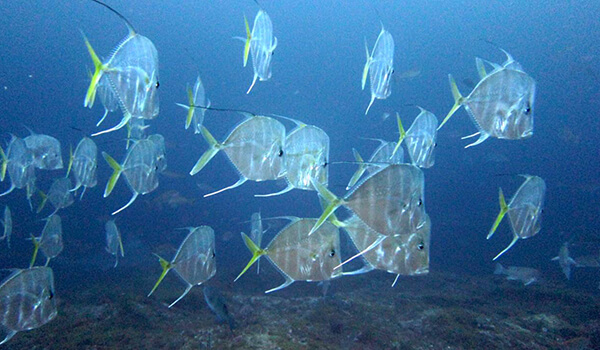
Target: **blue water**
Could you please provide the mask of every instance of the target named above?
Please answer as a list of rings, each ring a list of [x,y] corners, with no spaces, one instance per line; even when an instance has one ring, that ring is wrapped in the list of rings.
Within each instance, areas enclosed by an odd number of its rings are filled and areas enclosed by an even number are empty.
[[[330,161],[353,161],[352,147],[368,157],[377,144],[360,138],[369,137],[393,141],[398,137],[394,118],[382,119],[382,114],[398,111],[408,126],[419,112],[406,104],[418,104],[443,118],[453,104],[446,74],[454,74],[464,95],[470,88],[459,82],[466,78],[476,81],[475,56],[502,63],[504,54],[482,39],[490,40],[511,53],[537,82],[534,137],[520,141],[489,140],[468,150],[460,137],[476,131],[463,109],[439,132],[435,167],[425,170],[426,207],[432,221],[431,270],[489,274],[493,268],[491,260],[512,238],[506,221],[490,242],[484,239],[498,212],[497,192],[500,185],[509,197],[523,181],[517,174],[533,174],[545,178],[548,188],[541,232],[535,237],[520,242],[501,258],[502,264],[532,266],[561,279],[559,266],[549,261],[566,239],[590,243],[598,240],[598,210],[600,192],[599,141],[597,112],[600,108],[598,22],[599,2],[493,1],[374,1],[261,1],[272,20],[279,44],[273,58],[272,79],[257,84],[249,95],[244,94],[252,81],[252,67],[242,68],[243,43],[231,37],[244,35],[243,14],[251,20],[259,9],[253,1],[109,1],[157,47],[160,60],[160,116],[150,123],[150,132],[165,135],[169,171],[179,176],[161,177],[158,190],[139,199],[116,218],[125,240],[126,257],[119,264],[140,266],[158,275],[158,265],[151,254],[166,244],[176,247],[186,234],[176,228],[203,225],[214,227],[217,236],[218,278],[232,280],[250,258],[238,234],[249,229],[250,213],[261,210],[263,217],[286,215],[313,218],[321,213],[316,193],[296,190],[279,197],[256,199],[252,194],[273,192],[286,186],[281,182],[247,183],[241,187],[204,200],[202,194],[237,182],[237,174],[224,155],[218,155],[194,178],[187,174],[206,148],[206,141],[184,128],[185,111],[174,104],[187,102],[185,88],[200,74],[213,106],[285,115],[321,127],[331,138]],[[27,128],[59,138],[66,161],[69,144],[75,145],[83,136],[98,131],[94,126],[104,112],[99,103],[91,110],[82,107],[91,63],[79,30],[84,31],[98,53],[105,57],[126,34],[126,26],[113,13],[90,1],[5,1],[0,7],[0,133],[4,147],[12,135],[28,136]],[[98,172],[99,183],[79,201],[59,213],[63,217],[65,250],[54,262],[57,276],[78,270],[106,270],[113,260],[104,250],[104,223],[131,195],[122,179],[108,199],[101,196],[111,171],[100,156]],[[418,68],[422,74],[410,80],[395,79],[389,99],[376,100],[368,116],[363,115],[371,94],[359,88],[365,57],[363,40],[365,36],[371,48],[380,30],[380,19],[396,41],[395,72]],[[3,268],[25,267],[31,254],[29,235],[41,233],[43,216],[30,212],[23,191],[16,191],[0,200],[13,209],[14,233],[12,250],[1,247]],[[204,122],[219,141],[243,118],[238,114],[209,111]],[[169,189],[198,200],[193,205],[159,211],[148,203]],[[119,160],[124,159],[124,130],[94,138],[100,148]],[[349,164],[333,164],[330,169],[330,189],[340,196],[356,167]],[[38,172],[38,187],[47,190],[53,178],[64,175],[64,171]],[[572,285],[597,284],[574,274]],[[115,125],[121,116],[113,112],[103,125]],[[56,288],[85,288],[63,284]]]

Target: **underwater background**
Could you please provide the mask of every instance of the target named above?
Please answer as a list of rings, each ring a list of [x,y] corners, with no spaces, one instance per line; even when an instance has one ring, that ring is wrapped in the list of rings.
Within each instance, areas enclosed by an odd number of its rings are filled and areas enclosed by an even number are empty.
[[[63,221],[65,251],[52,261],[59,304],[59,317],[41,329],[17,334],[5,348],[177,348],[196,347],[249,348],[469,348],[566,348],[570,339],[583,338],[576,348],[600,348],[599,269],[576,269],[568,282],[556,262],[550,262],[565,241],[571,240],[575,255],[597,254],[600,248],[599,217],[600,194],[599,77],[600,2],[518,1],[260,1],[271,17],[278,45],[273,57],[272,78],[245,94],[252,79],[252,69],[242,67],[243,43],[231,38],[244,35],[243,15],[251,19],[259,9],[253,1],[113,1],[109,3],[157,46],[160,62],[160,116],[149,123],[151,132],[165,136],[169,173],[160,176],[160,188],[139,198],[115,219],[123,236],[125,256],[113,270],[114,258],[105,251],[104,223],[131,195],[120,181],[111,196],[103,199],[103,189],[112,171],[99,156],[98,185],[60,213]],[[461,137],[476,131],[464,110],[438,133],[435,167],[425,170],[425,204],[432,222],[430,276],[402,277],[392,289],[394,276],[381,271],[333,280],[329,299],[321,300],[321,288],[301,281],[266,297],[263,292],[277,285],[282,278],[263,258],[260,276],[251,271],[234,284],[233,280],[251,258],[238,233],[248,232],[250,215],[259,210],[264,218],[279,216],[318,217],[322,212],[315,192],[298,190],[271,198],[254,198],[254,194],[274,192],[285,187],[284,181],[249,182],[236,189],[205,199],[201,195],[234,183],[239,176],[221,153],[193,178],[188,173],[208,145],[200,136],[184,129],[185,112],[174,103],[187,103],[186,88],[200,74],[213,107],[284,115],[322,128],[330,137],[330,162],[353,161],[352,147],[367,157],[378,144],[365,138],[398,139],[395,119],[382,116],[399,112],[406,126],[419,114],[413,103],[443,118],[453,104],[447,76],[451,72],[465,95],[477,79],[474,57],[502,63],[505,55],[487,40],[509,52],[536,81],[535,130],[532,138],[516,141],[492,139],[467,150]],[[83,31],[103,57],[127,34],[121,19],[95,3],[83,1],[6,1],[0,4],[0,131],[3,149],[13,133],[25,138],[31,129],[60,139],[65,162],[69,146],[98,130],[94,125],[104,112],[101,107],[86,109],[82,104],[89,81],[87,70],[93,67],[79,30]],[[208,284],[219,287],[231,303],[229,308],[239,324],[234,334],[214,321],[198,287],[172,309],[165,308],[185,287],[169,275],[151,298],[145,298],[161,271],[153,252],[170,258],[186,234],[179,228],[209,224],[216,232],[217,274]],[[545,178],[547,189],[541,232],[531,239],[521,240],[499,260],[502,264],[537,268],[544,278],[539,284],[525,287],[493,275],[493,257],[511,241],[508,224],[503,222],[493,240],[484,239],[498,212],[498,186],[510,197],[522,181],[518,174],[531,174]],[[395,39],[394,72],[418,71],[415,77],[394,79],[390,98],[376,101],[367,116],[363,114],[371,96],[359,86],[365,58],[364,37],[372,48],[382,23]],[[0,247],[0,268],[25,268],[32,254],[30,235],[40,233],[45,215],[32,213],[22,190],[0,198],[0,203],[13,209],[14,233],[10,249]],[[327,332],[314,331],[297,338],[274,338],[271,343],[251,337],[288,328],[272,321],[283,317],[295,317],[302,322],[289,329],[307,330],[326,321]],[[219,141],[244,118],[236,113],[206,111],[205,124]],[[340,197],[357,166],[351,164],[330,164],[329,188]],[[99,149],[123,160],[125,131],[94,137]],[[414,325],[392,322],[396,328],[386,331],[383,320],[424,314],[428,310],[444,310],[437,323]],[[121,333],[139,321],[139,338],[111,337],[109,325],[99,331],[92,328],[113,316],[120,319],[111,330]],[[501,327],[502,320],[523,315],[521,327],[540,335],[519,343],[521,334]],[[44,189],[65,170],[38,172],[38,187]],[[433,336],[441,325],[464,330],[461,336]],[[358,313],[380,326],[368,333],[361,329]],[[146,306],[136,311],[147,317],[120,318],[114,312],[131,313],[132,304]],[[114,305],[90,318],[84,305]],[[188,200],[176,205],[166,204],[165,194],[178,193]],[[262,242],[268,242],[283,225],[274,221]],[[142,343],[143,333],[159,333],[157,343]],[[480,331],[507,335],[484,342]],[[106,124],[117,124],[119,112],[109,114]],[[438,292],[454,298],[418,298]],[[486,305],[476,311],[469,297]],[[352,250],[342,233],[342,250]],[[417,340],[409,337],[429,328]],[[210,335],[205,334],[210,327],[220,327]],[[538,309],[552,304],[552,310]]]

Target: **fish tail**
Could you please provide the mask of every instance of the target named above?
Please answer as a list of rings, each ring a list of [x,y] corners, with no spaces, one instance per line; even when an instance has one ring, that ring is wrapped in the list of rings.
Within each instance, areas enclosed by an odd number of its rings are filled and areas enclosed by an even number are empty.
[[[37,208],[36,213],[40,213],[43,209],[44,208],[48,198],[46,194],[43,191],[39,190],[38,193],[40,195],[41,199],[41,201]]]
[[[242,232],[241,234],[245,244],[252,254],[252,257],[246,266],[242,271],[236,278],[234,282],[238,280],[260,257],[265,254],[265,251],[261,249],[252,241],[252,239]]]
[[[105,197],[107,197],[112,191],[122,172],[122,168],[120,164],[109,155],[105,152],[101,152],[104,158],[112,169],[113,169],[113,173],[110,178],[105,189],[104,196]]]
[[[8,163],[8,159],[2,147],[0,147],[0,153],[2,164],[1,163],[0,177],[0,181],[4,181],[5,176],[7,168]]]
[[[366,80],[368,75],[369,69],[371,63],[371,59],[369,51],[367,41],[365,36],[364,40],[365,44],[366,56],[367,59],[363,69],[362,77],[361,82],[362,90],[364,90],[366,84]]]
[[[366,166],[363,159],[357,150],[353,148],[353,152],[355,159],[358,164],[358,168],[356,172],[353,175],[346,188],[346,190],[348,190],[357,183],[360,178],[364,173],[366,169]]]
[[[151,296],[158,286],[162,281],[166,275],[173,266],[172,264],[156,254],[153,254],[158,258],[160,263],[163,270],[156,283],[150,292],[147,296]]]
[[[188,86],[187,89],[188,100],[189,106],[187,106],[188,112],[186,120],[185,129],[187,130],[191,124],[193,117],[195,109],[195,103],[192,90],[190,86]]]
[[[192,176],[199,172],[220,150],[220,145],[208,130],[206,127],[202,126],[201,131],[202,129],[202,134],[205,139],[209,144],[209,149],[202,155],[193,168],[190,172]]]
[[[330,191],[322,184],[311,179],[313,186],[329,205],[325,209],[309,233],[309,236],[315,232],[334,212],[342,203],[343,201],[336,196]]]
[[[103,72],[105,68],[101,61],[95,52],[93,48],[84,33],[82,32],[85,44],[92,59],[95,69],[94,73],[92,75],[89,87],[88,88],[84,102],[84,107],[92,108],[95,100],[97,89],[98,84]]]
[[[437,129],[438,130],[442,129],[441,128],[450,118],[460,107],[462,104],[464,100],[464,98],[460,93],[458,89],[457,85],[452,75],[450,74],[448,75],[452,94],[455,101],[454,105],[453,106],[447,115]]]
[[[74,157],[73,153],[72,144],[70,144],[69,147],[69,161],[67,169],[66,176],[64,177],[68,177],[72,168]]]
[[[244,50],[243,65],[245,67],[246,67],[248,59],[250,48],[250,44],[252,39],[252,35],[250,29],[246,16],[244,14],[244,18],[246,33],[246,38]]]
[[[400,147],[402,142],[405,138],[406,137],[406,133],[401,121],[401,119],[399,115],[399,113],[396,113],[398,127],[399,133],[399,139],[395,148],[394,149],[390,158],[391,159],[393,158],[397,151]]]
[[[31,238],[34,245],[34,250],[32,258],[30,262],[29,268],[32,268],[36,260],[39,249],[39,242],[36,237],[35,238],[32,234]]]
[[[500,212],[497,217],[494,223],[487,236],[487,239],[490,239],[492,237],[508,210],[508,207],[505,200],[502,189],[500,187],[499,192],[499,196]]]

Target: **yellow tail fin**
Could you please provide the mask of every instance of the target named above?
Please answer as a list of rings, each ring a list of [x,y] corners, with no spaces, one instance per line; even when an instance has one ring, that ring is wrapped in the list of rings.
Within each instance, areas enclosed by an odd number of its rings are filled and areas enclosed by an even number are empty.
[[[92,76],[86,95],[84,102],[84,107],[92,108],[95,100],[97,90],[97,86],[104,70],[105,70],[105,66],[104,66],[92,47],[84,33],[82,33],[86,46],[94,64],[95,70]]]
[[[249,26],[246,16],[244,14],[244,19],[247,37],[245,42],[243,66],[246,67],[248,59],[250,48],[250,44],[252,39],[252,35]]]
[[[69,148],[69,161],[66,176],[64,177],[68,177],[72,168],[74,158],[73,153],[72,145],[70,143]]]
[[[346,190],[348,190],[357,183],[360,178],[364,173],[366,169],[366,166],[363,159],[360,155],[357,150],[353,148],[353,152],[355,159],[358,164],[358,168],[356,172],[353,175],[346,188]]]
[[[44,208],[48,198],[46,194],[43,191],[39,190],[38,193],[40,195],[41,199],[41,201],[37,208],[36,213],[40,213],[43,209]]]
[[[403,127],[399,113],[396,113],[398,127],[399,133],[399,139],[396,146],[393,151],[391,157],[390,155],[390,159],[392,159],[401,145],[402,141],[405,139],[406,135],[405,129]]]
[[[322,224],[334,213],[337,208],[343,204],[343,200],[337,197],[322,184],[311,179],[313,186],[318,192],[319,195],[323,197],[325,201],[329,203],[309,233],[309,236],[319,229]]]
[[[505,200],[502,189],[500,187],[499,192],[499,196],[500,212],[497,217],[494,223],[487,236],[487,239],[490,239],[492,237],[508,210],[508,207]]]
[[[192,176],[199,172],[220,150],[220,145],[208,130],[206,127],[202,126],[202,134],[207,142],[209,143],[209,148],[201,157],[190,172]]]
[[[1,162],[0,181],[4,181],[5,176],[7,168],[8,162],[8,161],[7,157],[2,148],[1,146],[0,149],[0,153],[2,164]]]
[[[455,101],[454,105],[453,106],[447,115],[437,129],[438,130],[442,129],[441,128],[450,118],[460,107],[464,101],[464,98],[460,93],[453,77],[449,73],[449,80],[453,97]]]
[[[246,234],[242,232],[241,234],[244,241],[244,242],[252,254],[252,257],[249,262],[239,275],[238,275],[234,281],[234,282],[238,280],[262,255],[265,255],[265,251],[261,249],[253,242],[251,238],[249,238]]]
[[[188,100],[189,105],[188,108],[188,112],[186,120],[185,129],[187,130],[191,124],[193,117],[195,109],[195,103],[192,89],[189,85],[187,88]]]
[[[163,269],[161,275],[160,275],[158,280],[148,295],[148,297],[151,296],[158,286],[162,281],[168,272],[173,268],[172,264],[156,254],[153,254],[158,258],[162,268]]]
[[[30,262],[30,264],[29,268],[32,268],[36,260],[38,251],[39,251],[39,242],[35,236],[31,235],[31,238],[34,245],[34,250],[32,258]]]
[[[363,72],[361,82],[362,90],[364,90],[366,84],[366,80],[368,75],[369,69],[371,62],[371,58],[370,56],[367,42],[365,37],[364,42],[365,40],[366,59],[367,59],[363,69]]]
[[[113,169],[113,173],[110,178],[105,189],[104,196],[105,197],[107,197],[112,191],[122,172],[122,167],[109,155],[105,152],[101,152],[104,158],[112,169]]]

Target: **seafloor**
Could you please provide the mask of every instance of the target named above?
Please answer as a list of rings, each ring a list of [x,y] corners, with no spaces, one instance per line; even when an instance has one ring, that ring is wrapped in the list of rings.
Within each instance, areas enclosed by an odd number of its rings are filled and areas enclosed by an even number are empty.
[[[213,315],[204,302],[201,286],[193,288],[190,294],[172,308],[166,308],[183,290],[183,285],[173,276],[168,276],[152,297],[146,297],[147,287],[153,285],[155,276],[147,271],[122,270],[98,279],[71,277],[82,282],[56,295],[59,302],[59,315],[50,323],[38,329],[18,334],[4,346],[12,349],[312,349],[600,349],[600,292],[570,287],[562,281],[551,281],[526,287],[518,282],[505,280],[500,276],[475,276],[435,273],[420,277],[402,278],[394,288],[389,287],[394,277],[380,271],[361,276],[347,277],[333,283],[326,298],[321,296],[321,289],[315,284],[298,282],[281,291],[266,295],[258,290],[270,288],[280,281],[254,275],[236,283],[211,281],[211,285],[221,289],[229,304],[229,309],[238,326],[231,332],[226,324],[217,324]]]

